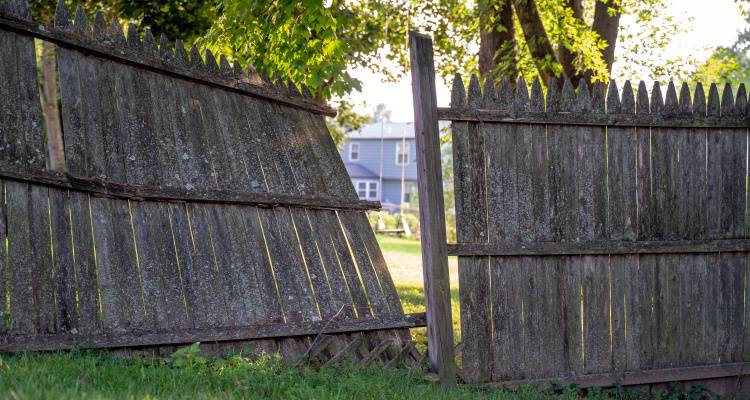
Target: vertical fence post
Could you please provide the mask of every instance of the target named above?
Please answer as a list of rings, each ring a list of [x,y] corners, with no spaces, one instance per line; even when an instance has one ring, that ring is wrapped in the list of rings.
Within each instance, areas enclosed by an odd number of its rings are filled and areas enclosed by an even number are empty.
[[[435,83],[435,77],[432,39],[415,32],[409,32],[417,165],[423,270],[427,321],[429,358],[433,369],[437,371],[442,383],[451,385],[455,384],[456,372],[455,368],[450,289],[447,253],[442,177],[441,157]]]

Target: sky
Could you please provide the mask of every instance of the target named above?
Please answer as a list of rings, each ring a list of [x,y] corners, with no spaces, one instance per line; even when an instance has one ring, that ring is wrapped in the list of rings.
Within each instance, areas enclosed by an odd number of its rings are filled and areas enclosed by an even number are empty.
[[[730,45],[735,41],[738,31],[743,28],[745,23],[734,0],[672,0],[666,12],[676,16],[678,20],[690,27],[689,29],[674,38],[671,44],[663,53],[668,57],[680,56],[688,57],[692,54],[695,59],[702,61],[709,57],[713,48],[722,45]],[[397,83],[383,83],[381,77],[366,70],[358,69],[352,74],[363,82],[363,90],[352,97],[357,104],[356,111],[363,114],[370,114],[375,104],[384,103],[391,112],[391,120],[395,122],[413,122],[413,113],[411,89],[411,82],[409,76]],[[448,106],[450,98],[450,88],[438,79],[437,92],[438,106]],[[616,62],[612,72],[616,76],[618,67]],[[623,17],[622,24],[627,24],[632,22]]]

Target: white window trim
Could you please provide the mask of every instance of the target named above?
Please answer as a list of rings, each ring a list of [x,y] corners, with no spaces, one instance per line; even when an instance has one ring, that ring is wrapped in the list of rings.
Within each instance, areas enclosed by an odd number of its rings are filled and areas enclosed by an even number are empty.
[[[369,179],[356,179],[352,181],[356,192],[359,198],[359,183],[366,183],[365,193],[365,197],[361,197],[361,199],[370,200],[376,200],[380,199],[381,189],[378,181]],[[370,197],[369,194],[371,185],[374,185],[376,193],[376,197]]]
[[[403,142],[401,141],[397,141],[395,145],[395,165],[400,167],[401,166],[408,166],[411,160],[410,159],[410,142],[408,141]],[[399,146],[403,143],[406,147],[406,162],[402,164],[403,163],[399,163]]]
[[[356,142],[350,142],[349,147],[349,161],[355,161],[355,162],[360,160],[360,152],[361,148],[360,143]],[[356,153],[357,157],[355,158],[352,157],[352,153],[355,153],[351,150],[355,145],[357,150]]]

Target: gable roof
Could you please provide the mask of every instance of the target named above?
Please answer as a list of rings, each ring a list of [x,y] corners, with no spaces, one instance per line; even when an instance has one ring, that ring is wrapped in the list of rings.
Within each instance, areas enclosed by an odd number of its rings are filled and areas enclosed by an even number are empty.
[[[375,179],[379,178],[378,174],[366,168],[361,165],[354,163],[345,163],[346,170],[351,178]]]
[[[359,131],[348,132],[349,140],[368,139],[381,139],[381,128],[382,130],[382,138],[387,139],[400,139],[405,135],[407,139],[414,138],[414,124],[410,122],[386,122],[382,123],[379,122],[366,125],[363,125]]]

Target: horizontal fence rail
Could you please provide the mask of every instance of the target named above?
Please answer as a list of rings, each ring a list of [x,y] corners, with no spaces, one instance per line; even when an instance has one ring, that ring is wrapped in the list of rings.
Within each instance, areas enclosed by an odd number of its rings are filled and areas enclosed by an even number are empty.
[[[269,77],[265,77],[265,82],[258,74],[246,76],[246,70],[237,64],[231,65],[224,59],[216,60],[209,50],[206,54],[206,60],[197,50],[191,49],[189,55],[178,40],[174,50],[168,49],[169,43],[161,42],[157,45],[156,39],[147,32],[143,42],[139,36],[126,37],[121,26],[113,31],[102,22],[97,22],[90,28],[88,21],[75,23],[59,21],[57,30],[49,30],[34,22],[16,19],[6,15],[0,17],[0,27],[5,30],[52,43],[62,47],[151,71],[243,94],[273,101],[288,106],[331,117],[336,115],[335,110],[312,100],[310,93],[306,91],[304,95],[297,88],[288,86],[287,82],[278,81],[270,85],[271,81]]]
[[[13,181],[31,183],[61,189],[68,189],[103,197],[109,197],[137,201],[189,202],[200,203],[250,205],[268,208],[283,206],[290,206],[317,209],[344,210],[377,210],[381,208],[380,201],[355,200],[344,197],[339,198],[327,196],[301,195],[294,195],[282,193],[256,192],[246,192],[212,189],[190,189],[136,185],[132,185],[115,182],[104,181],[99,179],[73,176],[64,173],[46,170],[34,171],[26,171],[12,166],[0,165],[0,178]]]

